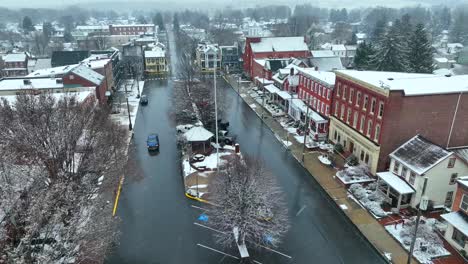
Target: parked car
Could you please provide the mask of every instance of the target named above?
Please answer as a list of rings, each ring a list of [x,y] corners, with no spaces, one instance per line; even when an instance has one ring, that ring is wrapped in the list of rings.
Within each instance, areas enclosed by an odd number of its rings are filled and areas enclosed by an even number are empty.
[[[148,99],[146,95],[142,95],[140,98],[140,104],[143,105],[147,105],[148,103]]]
[[[148,151],[158,151],[160,146],[159,139],[158,135],[154,133],[149,135],[148,134],[147,141],[147,147]]]

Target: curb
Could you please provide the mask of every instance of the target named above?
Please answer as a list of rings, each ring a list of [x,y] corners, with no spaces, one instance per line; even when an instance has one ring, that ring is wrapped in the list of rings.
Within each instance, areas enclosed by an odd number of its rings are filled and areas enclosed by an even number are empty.
[[[328,201],[332,203],[337,210],[350,222],[357,232],[361,238],[365,240],[382,258],[386,263],[393,264],[384,254],[384,252],[382,252],[360,231],[358,227],[350,218],[339,206],[335,201],[328,193],[326,190],[311,173],[304,165],[301,160],[297,157],[290,151],[292,157],[297,160],[297,161],[302,167],[306,172],[320,188]],[[252,109],[245,99],[245,98],[240,96],[240,92],[238,94],[246,105],[253,111],[255,112],[257,116],[261,119],[262,123],[275,135],[275,131],[268,125],[266,123],[254,109]],[[237,93],[232,84],[223,76],[224,79],[231,88]],[[278,141],[278,142],[282,144],[277,137],[275,137]],[[368,214],[367,210],[366,211]]]

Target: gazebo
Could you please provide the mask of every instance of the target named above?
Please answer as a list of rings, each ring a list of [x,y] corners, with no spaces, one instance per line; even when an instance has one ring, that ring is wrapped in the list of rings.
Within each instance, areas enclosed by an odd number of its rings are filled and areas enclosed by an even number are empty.
[[[184,136],[189,144],[191,145],[192,151],[193,152],[203,152],[204,154],[209,150],[211,149],[211,145],[210,143],[211,139],[214,135],[214,134],[202,127],[194,127],[187,131],[184,135]]]

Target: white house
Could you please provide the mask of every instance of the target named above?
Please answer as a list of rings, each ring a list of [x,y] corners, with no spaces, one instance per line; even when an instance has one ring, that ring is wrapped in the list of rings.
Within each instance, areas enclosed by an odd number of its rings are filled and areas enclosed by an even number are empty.
[[[456,187],[456,183],[458,176],[468,175],[468,167],[467,163],[453,152],[436,145],[418,134],[399,147],[389,155],[391,160],[389,171],[377,173],[378,181],[378,189],[388,197],[388,202],[397,210],[407,207],[411,207],[415,208],[421,200],[424,181],[424,177],[428,177],[425,196],[427,196],[434,208],[451,207]]]
[[[196,50],[196,56],[197,62],[202,72],[213,72],[216,64],[216,69],[221,69],[221,59],[220,50],[218,44],[198,44],[198,46]]]

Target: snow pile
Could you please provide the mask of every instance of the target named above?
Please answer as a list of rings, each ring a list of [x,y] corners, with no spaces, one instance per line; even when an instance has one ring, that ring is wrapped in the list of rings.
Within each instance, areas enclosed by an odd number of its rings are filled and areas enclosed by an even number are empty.
[[[217,157],[216,153],[212,153],[211,155],[206,156],[204,160],[199,162],[194,162],[193,165],[198,168],[203,167],[213,170],[217,168]],[[226,161],[220,158],[224,156],[230,155],[233,153],[229,152],[219,152],[219,159],[220,165],[222,165],[226,163]]]
[[[183,174],[185,178],[186,177],[192,173],[196,171],[196,170],[192,168],[188,160],[184,159],[182,163]]]
[[[414,249],[414,256],[421,264],[431,264],[433,263],[431,259],[438,257],[450,255],[450,253],[444,247],[442,239],[436,234],[435,227],[438,220],[431,218],[427,219],[422,216],[417,232],[417,236]],[[416,217],[406,220],[402,223],[394,225],[388,225],[384,227],[394,238],[398,240],[407,251],[409,251],[412,238],[414,234]]]
[[[374,183],[369,184],[365,189],[361,184],[356,183],[349,186],[349,192],[368,210],[377,218],[380,218],[388,215],[389,213],[384,211],[381,206],[386,197],[376,189],[376,184]]]
[[[357,166],[351,166],[343,170],[337,171],[336,175],[343,183],[348,184],[359,183],[375,181],[369,175],[371,174],[367,165],[359,165]]]

